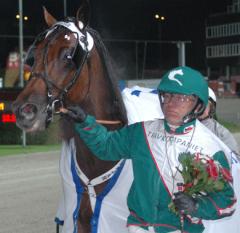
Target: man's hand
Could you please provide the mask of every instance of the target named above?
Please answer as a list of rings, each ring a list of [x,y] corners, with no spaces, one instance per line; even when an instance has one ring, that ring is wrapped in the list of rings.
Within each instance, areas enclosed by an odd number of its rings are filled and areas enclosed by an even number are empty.
[[[174,193],[174,197],[173,201],[175,205],[178,210],[183,212],[187,214],[190,214],[196,211],[197,209],[197,201],[195,199],[188,195],[182,192],[176,192],[178,193]]]
[[[79,106],[75,105],[76,106],[70,106],[66,108],[62,108],[60,109],[61,115],[68,117],[72,119],[76,122],[82,123],[85,119],[87,115],[86,114],[83,109]]]

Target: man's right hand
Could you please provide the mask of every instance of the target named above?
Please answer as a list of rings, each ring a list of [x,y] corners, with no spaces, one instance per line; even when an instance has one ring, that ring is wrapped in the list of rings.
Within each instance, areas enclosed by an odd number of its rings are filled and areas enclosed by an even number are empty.
[[[79,106],[77,105],[73,105],[75,106],[70,106],[66,108],[61,108],[60,111],[62,116],[64,116],[68,117],[72,119],[76,122],[81,123],[85,120],[87,116],[83,109]]]

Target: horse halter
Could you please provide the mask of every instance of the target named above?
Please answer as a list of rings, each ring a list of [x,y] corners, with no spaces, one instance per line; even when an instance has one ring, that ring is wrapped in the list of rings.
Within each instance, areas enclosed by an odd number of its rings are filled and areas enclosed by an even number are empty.
[[[53,119],[53,115],[59,113],[56,106],[62,107],[64,104],[64,99],[66,95],[73,86],[77,80],[80,75],[82,69],[93,46],[93,39],[89,33],[83,28],[83,24],[79,21],[79,28],[78,28],[73,21],[62,21],[56,23],[49,29],[38,35],[32,46],[31,46],[29,50],[25,61],[29,61],[33,63],[34,55],[33,55],[37,44],[44,40],[46,38],[52,36],[49,40],[44,48],[44,62],[44,73],[31,72],[31,77],[41,78],[45,82],[47,89],[47,106],[45,110],[47,114],[46,123],[46,128]],[[78,50],[82,50],[83,54],[79,61],[75,62],[78,66],[73,76],[68,84],[64,88],[60,88],[51,81],[47,68],[48,68],[47,59],[48,51],[50,43],[60,34],[57,32],[54,36],[54,32],[60,28],[65,29],[70,32],[73,33],[76,38],[76,42],[74,48],[73,53],[66,58],[73,60]],[[59,92],[58,96],[53,95],[53,89],[57,89]],[[79,30],[80,28],[84,30]]]

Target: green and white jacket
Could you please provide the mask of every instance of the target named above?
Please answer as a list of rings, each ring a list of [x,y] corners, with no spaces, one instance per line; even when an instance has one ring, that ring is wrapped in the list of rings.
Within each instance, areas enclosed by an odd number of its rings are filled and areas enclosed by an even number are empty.
[[[162,120],[148,121],[127,126],[117,131],[108,132],[106,128],[96,123],[95,118],[91,116],[87,116],[86,120],[82,123],[76,123],[75,127],[80,136],[97,157],[104,160],[119,160],[123,158],[132,159],[134,178],[128,197],[128,206],[131,212],[128,218],[128,225],[137,225],[145,228],[149,226],[154,226],[155,232],[160,233],[175,231],[180,228],[180,222],[179,217],[170,211],[168,207],[172,199],[173,192],[177,192],[177,183],[183,183],[183,179],[177,168],[181,169],[178,159],[179,153],[184,152],[199,153],[210,156],[214,159],[219,161],[223,167],[230,170],[229,161],[230,157],[224,153],[224,150],[213,134],[209,131],[197,120],[184,125],[176,129],[173,134],[166,122]],[[184,220],[184,232],[202,232],[204,228],[200,219],[218,219],[230,215],[234,212],[234,208],[236,201],[233,189],[231,184],[227,184],[222,192],[212,193],[204,197],[198,198],[199,209],[190,216],[186,216]]]

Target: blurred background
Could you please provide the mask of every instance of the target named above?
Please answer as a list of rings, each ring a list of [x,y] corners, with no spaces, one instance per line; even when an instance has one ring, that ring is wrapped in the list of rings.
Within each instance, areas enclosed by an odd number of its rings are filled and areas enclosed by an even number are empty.
[[[91,10],[90,25],[100,33],[114,61],[119,78],[127,86],[137,85],[154,88],[163,74],[171,68],[180,65],[188,65],[202,72],[218,97],[218,104],[217,111],[222,121],[240,125],[240,0],[213,0],[209,1],[205,0],[198,1],[186,0],[124,0],[120,1],[102,0],[90,0]],[[36,1],[26,0],[0,0],[0,7],[0,130],[6,132],[0,139],[0,144],[21,142],[22,133],[15,126],[15,117],[11,112],[11,104],[29,77],[30,69],[26,64],[23,68],[23,81],[21,81],[20,63],[20,42],[19,31],[22,26],[22,44],[23,57],[36,36],[47,27],[44,21],[42,7],[45,6],[51,14],[59,20],[63,19],[67,16],[75,16],[82,0],[40,0]],[[39,137],[30,136],[29,143],[36,143],[53,142],[46,138],[46,131]],[[22,23],[20,27],[20,1],[22,5]],[[58,138],[50,137],[54,141],[58,141]],[[13,130],[17,138],[11,135]],[[5,136],[9,133],[9,139]]]

